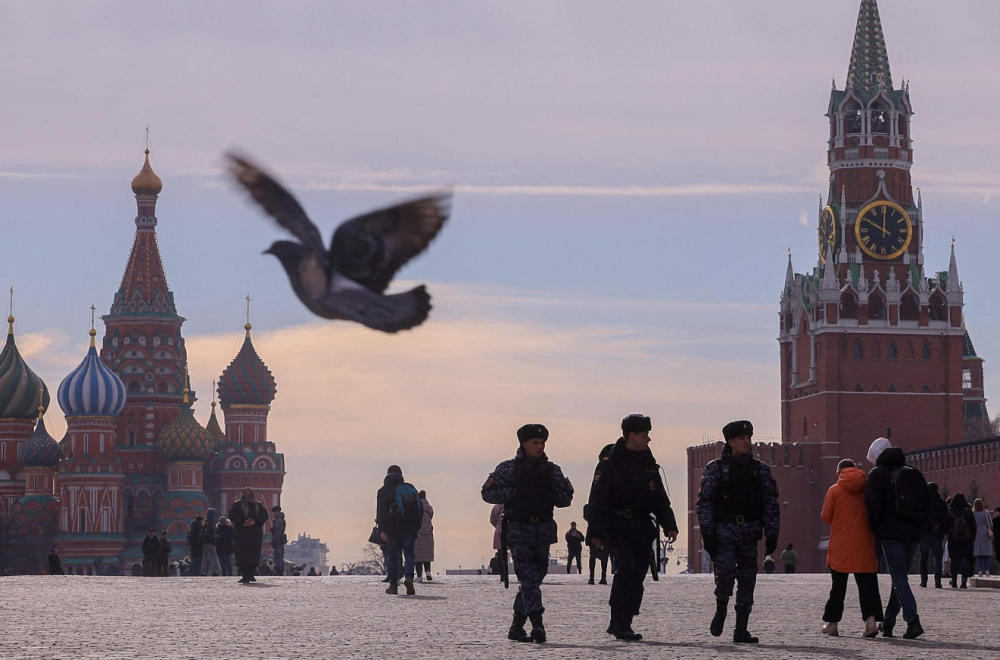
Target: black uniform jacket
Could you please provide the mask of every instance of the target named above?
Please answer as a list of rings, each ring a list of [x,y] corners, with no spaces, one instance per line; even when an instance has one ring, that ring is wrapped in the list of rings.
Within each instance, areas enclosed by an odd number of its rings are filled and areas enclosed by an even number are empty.
[[[624,439],[620,438],[609,455],[600,461],[596,469],[588,506],[589,536],[613,547],[646,546],[656,538],[656,529],[648,516],[653,513],[657,522],[666,533],[679,531],[661,476],[658,465],[649,449],[639,452],[626,449]]]

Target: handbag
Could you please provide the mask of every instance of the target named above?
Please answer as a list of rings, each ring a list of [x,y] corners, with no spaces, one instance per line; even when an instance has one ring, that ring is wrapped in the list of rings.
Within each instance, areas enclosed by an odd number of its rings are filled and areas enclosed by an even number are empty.
[[[368,539],[368,543],[379,545],[383,544],[385,542],[382,540],[381,533],[377,526],[373,526],[372,531]]]

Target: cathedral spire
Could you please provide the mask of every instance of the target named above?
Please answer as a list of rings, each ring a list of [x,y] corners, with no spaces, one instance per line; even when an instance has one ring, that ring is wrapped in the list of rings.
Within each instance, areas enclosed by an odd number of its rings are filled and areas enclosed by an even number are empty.
[[[873,96],[883,84],[886,89],[892,89],[892,81],[887,52],[876,0],[862,0],[860,7],[855,35],[847,77],[848,85],[864,96]]]
[[[157,222],[154,212],[157,196],[162,189],[162,183],[149,164],[149,151],[147,147],[143,168],[132,181],[132,189],[136,196],[138,213],[135,219],[136,231],[131,253],[127,262],[122,281],[111,308],[111,315],[128,314],[146,314],[150,313],[176,315],[173,294],[169,291],[155,233]]]
[[[959,277],[955,252],[955,242],[952,238],[951,248],[951,252],[948,275],[947,288],[949,292],[956,292],[961,291],[961,285]]]

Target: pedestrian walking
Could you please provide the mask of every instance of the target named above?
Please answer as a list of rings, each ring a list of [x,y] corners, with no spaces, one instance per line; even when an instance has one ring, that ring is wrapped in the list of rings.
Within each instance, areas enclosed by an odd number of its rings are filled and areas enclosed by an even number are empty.
[[[928,582],[929,568],[929,563],[932,557],[935,582],[935,588],[942,588],[942,581],[944,542],[949,530],[948,506],[939,493],[938,483],[929,482],[927,486],[930,495],[929,512],[921,532],[920,547],[920,567],[921,579],[920,586],[925,588]]]
[[[385,593],[394,595],[398,593],[398,584],[400,576],[399,555],[403,554],[403,582],[407,595],[414,595],[413,579],[414,575],[414,546],[423,518],[422,506],[417,490],[410,484],[404,481],[401,469],[398,465],[391,465],[388,469],[382,486],[377,493],[377,504],[376,523],[382,539],[386,544],[386,562],[388,585]]]
[[[513,604],[513,620],[508,632],[508,640],[543,643],[547,640],[542,616],[544,612],[540,586],[547,572],[550,546],[557,541],[557,525],[553,517],[554,507],[564,508],[570,506],[574,492],[573,487],[558,465],[551,462],[544,452],[549,433],[542,424],[526,424],[517,430],[518,448],[514,458],[500,463],[488,477],[481,489],[482,499],[490,504],[504,504],[501,534],[506,530],[505,544],[509,547],[519,585]],[[525,633],[524,625],[530,619],[532,626],[531,634]]]
[[[994,551],[994,555],[997,561],[1000,562],[1000,535],[997,531],[1000,526],[1000,506],[993,510],[994,515],[992,522],[994,533],[993,539]]]
[[[892,638],[897,617],[901,609],[907,628],[903,638],[913,639],[924,633],[919,617],[917,603],[908,580],[908,573],[918,549],[922,530],[930,509],[930,497],[925,479],[919,470],[907,464],[902,448],[892,446],[888,439],[879,437],[871,444],[867,457],[868,462],[874,465],[866,481],[865,502],[870,526],[879,544],[891,577],[892,588],[885,609],[881,635]]]
[[[62,568],[60,559],[57,553],[56,548],[52,548],[51,553],[47,556],[48,562],[48,571],[49,575],[63,575],[64,573]]]
[[[414,547],[414,556],[416,577],[417,581],[422,581],[425,574],[427,581],[432,581],[431,568],[431,563],[434,559],[434,530],[432,520],[435,511],[427,500],[426,491],[422,490],[418,493],[421,502],[423,511],[421,524]]]
[[[241,577],[240,583],[247,584],[256,581],[254,575],[260,562],[263,539],[263,527],[269,518],[266,506],[255,500],[253,490],[246,486],[242,491],[241,498],[234,502],[227,517],[233,522],[234,536],[234,560]]]
[[[764,560],[762,564],[765,574],[775,574],[775,563],[773,559],[770,555],[766,555]]]
[[[152,577],[157,575],[157,565],[159,549],[159,541],[156,535],[154,528],[150,527],[147,534],[142,543],[142,549],[143,557],[142,568],[144,577]]]
[[[219,520],[216,526],[217,532],[216,552],[218,556],[220,564],[220,571],[223,576],[232,577],[233,573],[234,531],[232,522],[225,516],[220,516]]]
[[[950,526],[948,540],[948,551],[951,558],[951,574],[950,583],[952,588],[958,587],[958,577],[961,576],[961,584],[959,588],[966,589],[968,578],[972,575],[975,546],[975,541],[977,534],[977,521],[969,507],[967,497],[962,493],[956,493],[952,498],[949,506]]]
[[[874,638],[878,633],[877,622],[884,620],[877,575],[878,567],[874,535],[869,524],[864,498],[867,476],[851,459],[842,459],[838,465],[836,483],[830,487],[825,497],[821,515],[822,520],[831,526],[828,545],[827,564],[831,572],[832,584],[823,617],[822,633],[832,636],[839,636],[838,624],[842,619],[849,574],[853,574],[858,588],[862,619],[866,622],[863,637]]]
[[[781,558],[784,568],[784,572],[790,574],[794,574],[796,571],[798,563],[798,557],[797,552],[793,549],[793,545],[790,541],[785,549],[781,554]]]
[[[989,576],[993,554],[993,543],[994,531],[990,514],[986,509],[982,498],[977,498],[973,505],[973,513],[976,523],[976,531],[974,547],[975,572],[976,576]]]
[[[218,576],[222,573],[221,565],[216,548],[218,540],[217,531],[218,515],[217,509],[209,508],[206,513],[206,519],[204,524],[202,537],[203,543],[203,552],[200,570],[201,575],[210,576]]]
[[[270,540],[273,551],[273,559],[275,567],[275,575],[282,576],[284,571],[284,553],[287,542],[285,515],[278,504],[272,507],[271,537]]]
[[[171,543],[169,540],[167,530],[162,530],[159,540],[159,546],[157,556],[156,575],[160,577],[167,577],[170,560],[170,555],[172,548]]]
[[[566,533],[565,538],[567,545],[568,554],[567,569],[567,574],[571,573],[571,567],[575,558],[577,565],[578,573],[582,574],[582,547],[586,537],[577,528],[577,522],[571,522],[571,529]]]
[[[190,551],[191,562],[189,572],[189,576],[199,576],[201,573],[201,567],[203,556],[204,541],[203,537],[204,533],[204,517],[199,515],[191,525],[187,536],[187,540]]]
[[[736,620],[733,643],[756,643],[760,640],[748,632],[748,623],[753,607],[753,597],[758,569],[758,542],[765,537],[765,555],[771,555],[776,550],[780,528],[780,513],[777,500],[778,489],[767,465],[755,459],[751,453],[753,426],[748,420],[729,422],[722,430],[725,441],[720,457],[707,465],[703,474],[697,502],[697,515],[705,549],[712,558],[716,575],[716,612],[710,627],[712,636],[721,636],[734,583],[738,583],[735,606]]]
[[[632,629],[633,618],[639,614],[644,592],[643,582],[651,567],[656,578],[656,560],[652,548],[657,539],[657,525],[661,527],[669,543],[677,539],[678,526],[655,459],[649,449],[651,425],[650,417],[639,414],[630,414],[623,419],[620,426],[622,434],[608,455],[600,460],[595,470],[588,506],[589,524],[592,546],[607,547],[617,569],[613,579],[610,596],[610,624],[606,632],[623,641],[638,641],[643,636]]]

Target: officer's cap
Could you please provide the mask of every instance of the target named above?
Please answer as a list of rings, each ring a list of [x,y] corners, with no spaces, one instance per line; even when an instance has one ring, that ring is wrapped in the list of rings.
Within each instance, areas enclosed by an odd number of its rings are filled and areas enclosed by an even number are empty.
[[[621,426],[623,435],[632,432],[639,433],[651,431],[651,422],[650,418],[641,414],[636,413],[625,416],[622,421]]]
[[[541,424],[533,423],[524,425],[517,430],[517,437],[520,443],[523,444],[530,440],[538,438],[547,441],[549,433],[545,426]]]
[[[753,427],[750,421],[746,420],[740,420],[731,422],[724,426],[723,431],[724,439],[728,442],[733,439],[742,436],[753,436]]]

